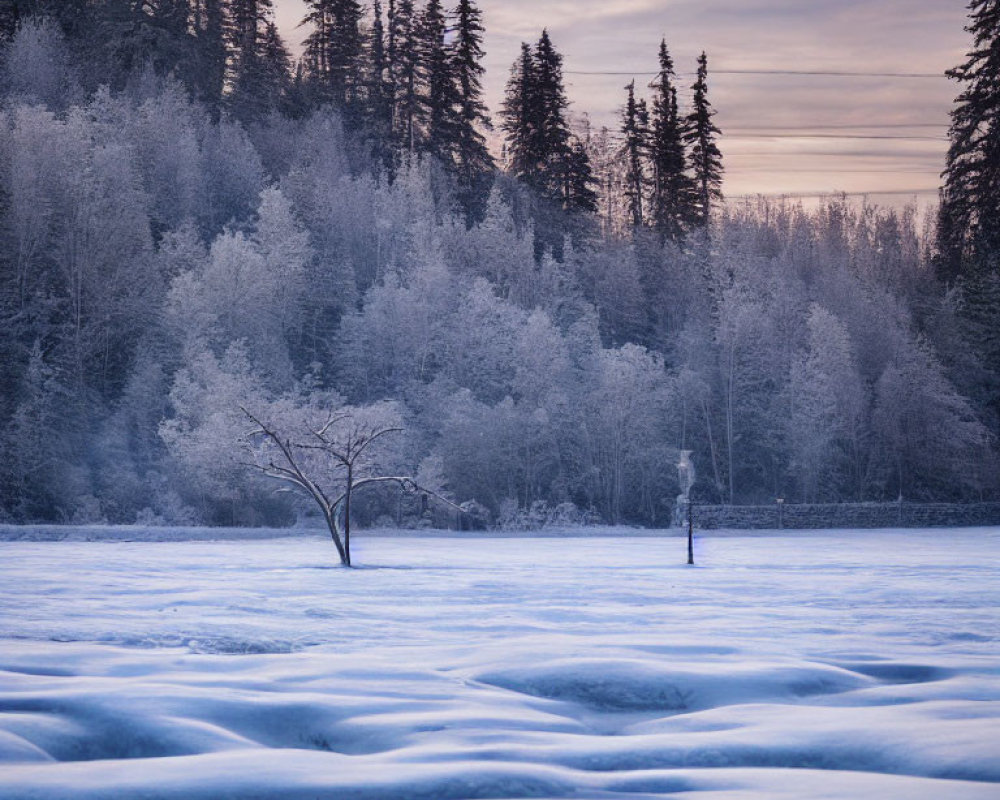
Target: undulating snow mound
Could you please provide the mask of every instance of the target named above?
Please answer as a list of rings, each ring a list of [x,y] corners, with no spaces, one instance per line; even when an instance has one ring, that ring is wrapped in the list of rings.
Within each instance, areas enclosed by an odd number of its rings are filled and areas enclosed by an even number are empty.
[[[5,541],[0,544],[0,793],[5,800],[288,798],[685,798],[737,800],[843,798],[992,800],[1000,795],[1000,531],[953,531],[712,537],[699,542],[696,568],[685,567],[685,543],[675,538],[456,539],[403,537],[359,538],[354,549],[361,570],[334,569],[332,546],[316,535],[277,540],[187,541]]]

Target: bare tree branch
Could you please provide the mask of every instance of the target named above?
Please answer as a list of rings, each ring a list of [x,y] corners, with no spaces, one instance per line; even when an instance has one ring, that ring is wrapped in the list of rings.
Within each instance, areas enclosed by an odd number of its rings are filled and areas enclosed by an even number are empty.
[[[423,493],[465,514],[464,509],[432,490],[421,486],[410,476],[386,476],[372,475],[356,478],[357,462],[372,444],[388,434],[403,431],[401,427],[372,427],[365,429],[355,420],[351,420],[350,430],[338,439],[331,438],[331,430],[335,424],[352,418],[348,413],[330,414],[320,430],[309,429],[309,435],[319,442],[295,442],[288,437],[282,438],[279,433],[241,406],[241,410],[257,427],[244,436],[251,447],[254,439],[259,437],[272,443],[280,453],[283,464],[277,464],[271,459],[264,465],[259,460],[250,466],[268,477],[290,484],[307,493],[320,507],[343,564],[350,566],[350,507],[352,494],[359,489],[378,484],[396,483],[409,494]],[[309,477],[296,458],[296,451],[319,451],[331,457],[338,467],[346,470],[344,490],[332,502],[317,481]]]
[[[370,445],[376,440],[389,433],[398,432],[403,432],[402,428],[394,427],[396,428],[386,428],[377,430],[371,434],[358,446],[353,459],[351,460],[356,460],[364,451]]]

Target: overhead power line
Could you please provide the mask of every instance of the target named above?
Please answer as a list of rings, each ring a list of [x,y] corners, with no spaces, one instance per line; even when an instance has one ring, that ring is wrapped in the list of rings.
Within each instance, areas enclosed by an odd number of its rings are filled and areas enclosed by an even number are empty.
[[[732,168],[726,171],[729,177],[745,173],[754,173],[758,172],[772,174],[779,172],[783,174],[893,174],[938,175],[939,170],[932,168],[894,169],[859,169],[837,168],[782,168],[778,171],[773,167],[741,167]]]
[[[751,125],[735,127],[727,130],[727,133],[738,132],[755,132],[778,131],[782,132],[799,131],[885,129],[912,129],[923,128],[941,130],[949,128],[947,121],[940,123],[873,123],[839,124],[789,125]]]
[[[826,77],[865,78],[932,79],[948,79],[944,73],[886,72],[843,71],[829,70],[786,70],[764,69],[713,69],[709,72],[714,75],[788,76]],[[628,71],[573,70],[563,70],[565,75],[598,76],[657,76],[661,72],[644,70]],[[677,74],[684,77],[696,76],[695,72],[682,72]]]
[[[812,198],[837,197],[894,196],[918,196],[935,195],[939,194],[939,188],[916,189],[853,191],[848,192],[838,191],[802,192],[786,192],[756,193],[736,195],[728,195],[724,198],[728,201],[757,199],[762,197],[767,198],[806,199]]]
[[[895,140],[918,141],[947,141],[947,137],[937,136],[903,135],[885,134],[881,135],[875,134],[854,134],[788,133],[775,132],[776,133],[735,133],[723,134],[729,139],[815,139],[848,140]]]

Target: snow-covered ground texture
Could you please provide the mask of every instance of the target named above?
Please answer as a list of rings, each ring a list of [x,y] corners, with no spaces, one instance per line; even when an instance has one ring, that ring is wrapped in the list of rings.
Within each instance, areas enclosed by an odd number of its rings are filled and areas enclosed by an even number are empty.
[[[674,537],[506,538],[369,537],[355,540],[356,570],[335,568],[333,546],[318,535],[266,540],[188,541],[0,541],[0,796],[6,800],[155,800],[550,798],[830,799],[997,800],[1000,791],[1000,529],[714,535],[698,542],[697,567],[686,567],[684,539]]]

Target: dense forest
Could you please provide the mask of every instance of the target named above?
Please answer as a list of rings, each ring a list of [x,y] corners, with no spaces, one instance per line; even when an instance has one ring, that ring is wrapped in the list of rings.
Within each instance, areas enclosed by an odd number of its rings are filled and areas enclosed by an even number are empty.
[[[237,442],[245,426],[240,406],[288,418],[313,410],[345,408],[406,429],[379,457],[458,502],[475,502],[479,519],[493,525],[538,525],[555,520],[664,525],[672,517],[679,450],[692,450],[699,477],[693,495],[701,502],[968,500],[997,497],[1000,418],[999,122],[996,0],[972,0],[975,51],[951,76],[961,82],[940,213],[934,218],[831,197],[815,208],[781,200],[722,201],[723,136],[713,123],[708,56],[700,58],[693,87],[679,85],[666,42],[650,101],[627,89],[618,130],[592,131],[569,113],[557,48],[546,31],[515,56],[505,101],[493,121],[481,97],[483,20],[475,2],[312,0],[304,56],[294,63],[271,20],[270,0],[1,1],[2,91],[0,118],[0,521],[253,524],[292,522],[305,506],[246,469]],[[357,520],[414,524],[425,509],[390,489],[359,499]]]

